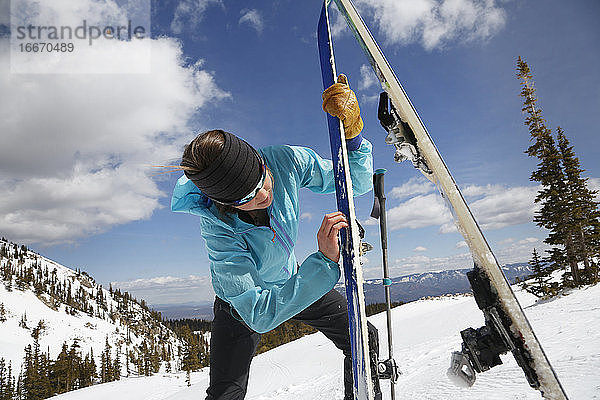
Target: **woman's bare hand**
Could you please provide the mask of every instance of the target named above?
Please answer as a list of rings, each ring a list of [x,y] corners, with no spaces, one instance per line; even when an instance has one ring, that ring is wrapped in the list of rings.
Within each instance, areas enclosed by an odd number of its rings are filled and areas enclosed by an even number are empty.
[[[317,234],[318,248],[326,257],[335,262],[339,262],[340,254],[340,250],[338,240],[339,231],[343,228],[349,227],[348,226],[347,220],[343,213],[339,212],[330,213],[325,215],[321,226]]]

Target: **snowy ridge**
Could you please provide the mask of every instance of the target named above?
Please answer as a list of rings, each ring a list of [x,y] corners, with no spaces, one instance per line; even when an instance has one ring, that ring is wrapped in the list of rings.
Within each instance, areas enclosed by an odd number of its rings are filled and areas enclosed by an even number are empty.
[[[19,374],[24,355],[24,348],[34,342],[32,334],[41,321],[44,327],[39,337],[40,349],[48,353],[52,359],[56,358],[65,342],[69,347],[76,340],[84,356],[92,350],[98,365],[107,340],[111,348],[112,356],[129,354],[131,359],[142,357],[142,347],[164,350],[173,362],[172,368],[177,369],[176,355],[182,343],[171,330],[164,326],[152,312],[125,293],[104,288],[86,273],[72,270],[14,243],[2,240],[0,246],[0,307],[4,307],[4,318],[0,318],[0,357],[11,363],[14,376]],[[121,356],[122,375],[127,375],[126,356]],[[137,374],[136,367],[133,363],[130,367],[131,374]]]
[[[446,376],[451,351],[460,347],[460,331],[468,326],[482,325],[482,315],[471,296],[445,296],[434,299],[416,301],[393,309],[395,356],[402,372],[396,390],[397,398],[409,400],[540,400],[540,394],[528,386],[522,371],[510,355],[502,356],[504,364],[480,375],[472,388],[464,389],[453,386]],[[572,400],[600,399],[600,381],[597,376],[600,369],[600,285],[574,291],[550,301],[537,302],[534,296],[515,287],[515,292],[567,391]],[[318,333],[302,338],[255,357],[252,365],[247,400],[341,400],[343,396],[342,369],[342,355],[322,334]],[[130,400],[196,400],[203,397],[208,384],[208,368],[191,375],[191,387],[185,386],[185,374],[162,374],[151,377],[128,379],[87,388],[55,397],[56,400],[103,400],[107,398],[126,398]],[[385,335],[385,313],[368,318],[380,330],[381,354],[387,354]],[[383,382],[382,387],[384,399],[389,399],[389,383]]]

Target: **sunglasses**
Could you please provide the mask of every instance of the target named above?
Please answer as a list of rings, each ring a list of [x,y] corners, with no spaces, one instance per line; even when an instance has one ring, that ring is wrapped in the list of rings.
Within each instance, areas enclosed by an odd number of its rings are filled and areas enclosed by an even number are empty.
[[[240,206],[245,204],[253,200],[254,198],[263,187],[266,179],[266,166],[261,159],[262,169],[262,175],[256,187],[247,195],[241,199],[234,202],[228,203],[218,202],[224,205],[233,206]]]

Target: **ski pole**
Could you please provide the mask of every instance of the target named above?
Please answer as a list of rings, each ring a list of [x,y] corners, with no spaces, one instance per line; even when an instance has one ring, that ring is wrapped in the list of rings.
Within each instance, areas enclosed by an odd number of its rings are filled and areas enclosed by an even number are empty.
[[[390,287],[392,282],[389,276],[387,246],[387,225],[385,207],[384,179],[385,169],[377,169],[373,176],[374,194],[375,196],[373,210],[371,214],[372,217],[379,219],[383,261],[383,272],[384,276],[383,283],[385,292],[386,304],[387,327],[388,335],[388,347],[389,359],[384,362],[385,367],[385,377],[390,379],[391,387],[391,399],[395,400],[395,393],[394,386],[398,376],[398,369],[393,357],[392,321],[391,312],[391,302]]]

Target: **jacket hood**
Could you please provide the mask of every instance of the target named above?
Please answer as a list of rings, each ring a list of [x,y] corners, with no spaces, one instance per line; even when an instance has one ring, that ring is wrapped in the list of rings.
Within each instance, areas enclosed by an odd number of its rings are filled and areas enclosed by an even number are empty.
[[[198,189],[195,184],[184,175],[178,179],[174,189],[171,201],[171,210],[175,212],[182,212],[200,216],[204,214],[211,206],[214,203]]]
[[[221,214],[214,204],[213,200],[201,192],[201,190],[191,181],[184,174],[176,183],[171,201],[171,210],[175,212],[181,212],[190,214],[201,217],[203,224],[209,224],[221,226],[227,230],[237,233],[247,230],[253,226],[243,221],[235,214],[228,216]]]

